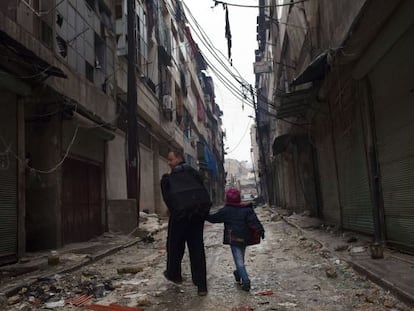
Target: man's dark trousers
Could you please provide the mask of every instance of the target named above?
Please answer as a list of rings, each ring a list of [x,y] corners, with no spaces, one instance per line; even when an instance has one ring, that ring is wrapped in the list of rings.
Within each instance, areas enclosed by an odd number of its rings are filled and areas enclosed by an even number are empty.
[[[200,288],[207,289],[206,276],[206,263],[204,245],[203,239],[204,219],[196,218],[193,217],[192,219],[184,218],[177,219],[172,215],[169,220],[167,243],[167,275],[172,280],[181,280],[181,264],[185,249],[185,243],[187,243],[190,259],[192,278],[194,284]]]

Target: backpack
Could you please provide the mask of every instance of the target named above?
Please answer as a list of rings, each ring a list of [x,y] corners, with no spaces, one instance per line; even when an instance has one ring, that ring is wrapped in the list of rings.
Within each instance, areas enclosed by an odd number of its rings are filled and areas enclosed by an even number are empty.
[[[195,217],[205,219],[209,213],[212,204],[210,196],[201,179],[197,171],[189,165],[183,164],[185,165],[179,165],[173,169],[173,171],[168,176],[168,189],[167,204],[172,214],[178,219],[186,217],[191,218]]]

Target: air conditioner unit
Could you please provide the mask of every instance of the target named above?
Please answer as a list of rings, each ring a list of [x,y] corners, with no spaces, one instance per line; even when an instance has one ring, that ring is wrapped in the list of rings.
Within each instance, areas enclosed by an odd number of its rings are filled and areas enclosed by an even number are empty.
[[[172,111],[173,109],[173,105],[172,96],[170,95],[164,95],[163,97],[162,108],[167,111]]]

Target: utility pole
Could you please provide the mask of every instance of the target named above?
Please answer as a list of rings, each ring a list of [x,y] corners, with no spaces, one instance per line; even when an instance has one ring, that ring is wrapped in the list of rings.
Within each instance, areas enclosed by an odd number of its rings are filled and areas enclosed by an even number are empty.
[[[135,199],[137,207],[137,225],[139,225],[139,199],[138,164],[139,152],[137,147],[138,145],[137,120],[137,97],[136,74],[136,27],[135,23],[136,19],[135,0],[127,0],[127,30],[128,52],[127,90],[127,140],[128,151],[127,168],[127,195],[129,199]]]
[[[257,133],[259,145],[259,162],[261,162],[262,166],[260,170],[258,171],[261,171],[260,182],[262,190],[262,195],[264,196],[264,200],[266,201],[267,195],[269,189],[267,189],[267,178],[266,174],[267,174],[266,162],[263,143],[261,130],[259,124],[258,113],[258,109],[254,94],[252,85],[250,85],[250,92],[252,97],[254,112],[255,112],[256,126]]]
[[[259,197],[259,191],[257,181],[256,175],[256,171],[254,163],[253,152],[253,148],[251,148],[250,151],[250,155],[252,163],[252,167],[254,176],[255,186],[257,197]]]

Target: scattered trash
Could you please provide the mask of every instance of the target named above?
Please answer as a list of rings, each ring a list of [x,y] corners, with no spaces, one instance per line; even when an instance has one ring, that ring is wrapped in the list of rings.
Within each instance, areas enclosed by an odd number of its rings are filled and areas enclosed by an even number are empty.
[[[321,249],[319,253],[320,256],[327,259],[332,257],[331,252],[327,249]]]
[[[143,295],[136,300],[138,306],[150,306],[151,304],[151,300],[149,296],[145,294]]]
[[[248,306],[247,307],[241,306],[243,307],[235,307],[230,310],[235,311],[251,311],[255,310],[253,308]]]
[[[366,247],[362,246],[355,246],[357,247],[353,247],[350,249],[350,253],[361,253],[366,251]]]
[[[373,259],[380,259],[384,258],[383,251],[383,247],[382,245],[378,243],[374,243],[369,246],[371,257]]]
[[[52,250],[52,252],[51,250],[48,256],[48,265],[58,265],[60,261],[59,255],[57,251],[56,250]]]
[[[143,271],[143,268],[139,266],[129,266],[125,267],[119,268],[117,270],[118,274],[122,274],[129,273],[135,274]]]
[[[340,251],[338,252],[344,251],[348,249],[348,245],[344,244],[343,245],[339,245],[334,248],[335,251]]]
[[[119,283],[119,284],[124,285],[140,285],[149,281],[149,279],[132,279],[130,280],[124,280],[120,282]]]
[[[255,295],[260,296],[269,296],[274,294],[272,290],[268,289],[270,290],[264,290],[256,292]]]
[[[105,305],[97,304],[89,304],[91,305],[86,305],[85,308],[86,309],[98,311],[143,311],[145,310],[139,307],[129,307],[116,304]]]
[[[7,304],[9,305],[13,305],[21,301],[22,300],[22,296],[18,295],[16,295],[9,297],[7,300]]]
[[[286,307],[288,308],[293,307],[291,308],[298,306],[296,305],[298,304],[289,302],[285,302],[283,303],[278,303],[278,306]]]
[[[100,283],[95,286],[94,291],[95,298],[102,298],[104,295],[105,285],[102,283]]]
[[[143,295],[142,293],[134,292],[128,292],[123,294],[123,298],[132,299],[141,297]]]
[[[318,269],[322,267],[322,265],[320,264],[316,264],[310,267],[313,269]]]
[[[356,237],[352,236],[348,238],[346,242],[349,243],[357,242],[358,240]]]
[[[54,301],[53,301],[45,303],[45,308],[50,309],[59,308],[57,307],[62,307],[66,304],[65,303],[64,299],[60,299],[62,300]]]
[[[143,239],[142,237],[142,241],[145,243],[153,243],[155,240],[151,233],[148,233]]]
[[[65,302],[66,304],[70,304],[76,306],[81,306],[86,304],[86,303],[94,296],[85,294],[83,295],[77,296],[70,298],[66,299]]]
[[[271,221],[273,222],[280,221],[282,219],[280,215],[278,214],[273,214],[271,217]]]
[[[333,267],[329,267],[325,269],[326,275],[329,278],[335,278],[337,277],[337,273],[335,268]]]

